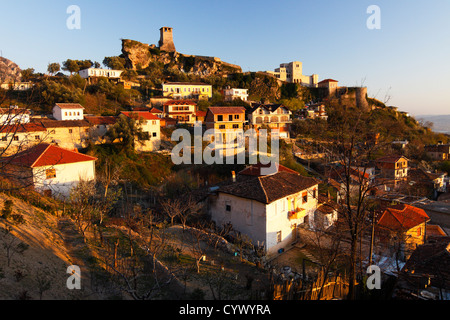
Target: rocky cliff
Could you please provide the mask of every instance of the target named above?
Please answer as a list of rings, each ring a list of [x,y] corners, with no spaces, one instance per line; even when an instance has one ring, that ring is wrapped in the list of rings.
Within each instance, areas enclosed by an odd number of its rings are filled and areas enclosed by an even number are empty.
[[[214,57],[187,55],[176,52],[169,52],[163,51],[154,45],[150,45],[133,40],[123,39],[122,42],[122,55],[126,62],[126,68],[135,70],[138,69],[145,69],[156,64],[174,68],[182,72],[201,76],[214,75],[224,75],[238,72],[242,72],[241,67],[221,61],[221,59]]]
[[[21,70],[18,65],[10,60],[3,57],[0,57],[0,83],[6,83],[14,81],[19,81],[21,78]]]

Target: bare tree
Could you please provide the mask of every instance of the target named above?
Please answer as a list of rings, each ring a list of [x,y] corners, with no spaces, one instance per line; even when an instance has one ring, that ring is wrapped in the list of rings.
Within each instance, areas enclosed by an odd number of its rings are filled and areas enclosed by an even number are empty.
[[[323,138],[328,141],[329,150],[333,153],[333,157],[338,159],[338,169],[331,169],[338,177],[341,187],[340,193],[341,197],[337,209],[350,244],[349,253],[349,276],[350,280],[349,299],[355,298],[355,288],[358,259],[358,250],[360,241],[367,229],[368,216],[371,205],[370,195],[377,185],[368,180],[368,175],[371,162],[379,150],[386,147],[387,142],[380,133],[383,127],[381,123],[374,118],[372,113],[353,108],[339,106],[335,108],[332,120],[328,125],[328,129]]]
[[[161,207],[164,214],[170,218],[171,224],[172,226],[174,222],[175,218],[180,215],[184,209],[184,205],[182,200],[179,198],[172,199],[168,198],[161,200]]]
[[[126,236],[128,237],[129,250],[117,250],[119,246],[124,246],[127,244],[120,243],[114,244],[114,250],[108,250],[104,255],[105,262],[109,269],[112,270],[114,275],[118,277],[117,282],[121,290],[126,291],[134,300],[141,300],[154,299],[163,295],[165,289],[172,285],[174,279],[176,279],[175,274],[169,269],[160,264],[157,257],[163,252],[166,245],[166,235],[165,230],[160,230],[156,228],[150,215],[139,215],[128,218],[134,221],[130,221],[126,224],[132,225],[135,232],[129,231]],[[124,252],[130,253],[124,256]]]
[[[3,235],[2,234],[3,240],[3,246],[5,250],[7,261],[7,265],[9,268],[12,258],[17,254],[23,254],[25,250],[27,250],[29,246],[26,244],[22,242],[16,237],[12,234],[12,229],[9,225],[4,229],[2,229]]]

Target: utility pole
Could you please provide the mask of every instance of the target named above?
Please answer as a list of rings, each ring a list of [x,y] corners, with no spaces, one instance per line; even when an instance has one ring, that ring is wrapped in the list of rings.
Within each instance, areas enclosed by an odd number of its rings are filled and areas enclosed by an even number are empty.
[[[374,235],[375,217],[375,212],[373,212],[372,215],[372,222],[371,239],[370,247],[369,260],[369,266],[372,265],[373,248],[374,240]]]

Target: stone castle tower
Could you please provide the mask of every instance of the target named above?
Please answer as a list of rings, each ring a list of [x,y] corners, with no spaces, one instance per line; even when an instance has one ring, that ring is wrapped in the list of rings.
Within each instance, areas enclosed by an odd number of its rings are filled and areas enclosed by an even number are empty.
[[[175,46],[173,40],[173,35],[172,28],[170,27],[161,27],[160,30],[160,39],[158,43],[159,49],[165,51],[170,52],[174,52],[176,51]]]

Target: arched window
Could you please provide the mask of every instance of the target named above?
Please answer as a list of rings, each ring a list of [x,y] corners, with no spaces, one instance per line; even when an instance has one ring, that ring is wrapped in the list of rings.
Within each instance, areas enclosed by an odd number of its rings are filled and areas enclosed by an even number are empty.
[[[256,122],[257,124],[261,124],[262,122],[262,117],[256,117]]]

